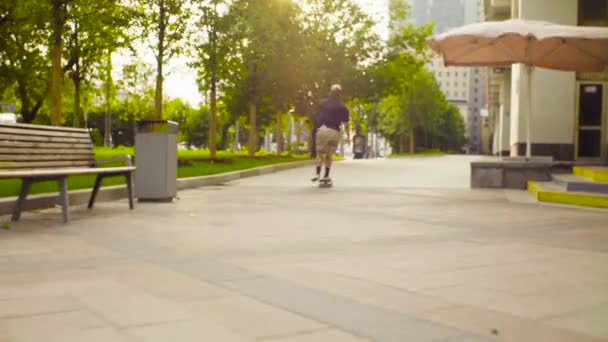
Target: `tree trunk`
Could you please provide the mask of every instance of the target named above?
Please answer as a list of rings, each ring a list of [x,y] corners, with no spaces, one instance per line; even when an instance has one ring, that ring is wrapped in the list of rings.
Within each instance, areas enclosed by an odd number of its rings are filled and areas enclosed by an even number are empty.
[[[280,112],[276,114],[277,127],[276,125],[276,135],[277,151],[277,155],[281,155],[284,151],[283,136],[281,127],[282,125],[282,115]]]
[[[51,119],[51,124],[57,126],[61,124],[62,110],[62,83],[63,73],[61,63],[63,44],[62,36],[65,18],[60,0],[53,0],[52,3],[53,7],[52,11],[53,19],[53,23],[52,42],[50,51],[51,63],[51,72],[49,94],[50,98],[49,100]]]
[[[228,147],[229,132],[230,124],[224,124],[222,127],[221,134],[221,138],[219,148],[221,150],[226,150],[227,145]]]
[[[217,102],[216,95],[217,97],[215,86],[216,85],[212,84],[211,89],[210,109],[209,126],[209,142],[210,158],[214,160],[216,156],[217,134]]]
[[[81,93],[80,95],[81,87],[81,83],[78,75],[75,75],[76,79],[74,79],[75,93],[74,98],[74,106],[73,127],[77,128],[82,126],[81,125],[81,119],[80,121],[81,115],[81,108],[80,101]]]
[[[215,22],[216,20],[213,21],[213,26],[209,33],[209,37],[211,44],[210,62],[211,66],[211,83],[210,81],[211,90],[209,126],[209,142],[210,158],[215,160],[217,147],[217,70],[217,53],[216,49],[217,45],[217,40]],[[214,16],[217,15],[217,5],[215,1],[213,3],[214,6],[213,11]]]
[[[105,93],[106,107],[106,112],[104,124],[104,146],[108,147],[112,145],[112,137],[111,132],[112,128],[111,119],[111,100],[110,102],[112,88],[111,81],[112,83],[111,74],[112,67],[111,60],[111,55],[109,52],[107,56],[106,75]]]
[[[402,153],[405,152],[405,134],[400,134],[399,137],[399,144],[398,153]]]
[[[414,154],[415,152],[415,129],[411,126],[409,130],[409,153]]]
[[[159,3],[160,6],[159,11],[159,19],[158,26],[159,30],[158,34],[158,55],[156,56],[157,62],[157,71],[155,91],[155,105],[154,118],[158,120],[162,119],[163,91],[163,73],[164,51],[164,43],[166,27],[165,17],[166,13],[165,14],[164,0],[160,0]]]
[[[29,114],[30,99],[27,93],[25,84],[21,81],[18,81],[18,89],[19,97],[21,101],[21,111],[24,123],[31,123],[34,117],[30,112]]]
[[[258,140],[257,133],[257,127],[256,106],[254,103],[250,103],[249,108],[250,123],[249,146],[249,157],[254,158],[257,147]]]
[[[74,31],[73,35],[74,41],[74,54],[73,58],[75,59],[74,65],[76,70],[72,78],[75,88],[74,99],[73,127],[77,128],[81,126],[80,116],[81,112],[80,104],[81,96],[80,92],[81,88],[80,63],[80,51],[79,40],[78,24],[77,20],[74,24]]]

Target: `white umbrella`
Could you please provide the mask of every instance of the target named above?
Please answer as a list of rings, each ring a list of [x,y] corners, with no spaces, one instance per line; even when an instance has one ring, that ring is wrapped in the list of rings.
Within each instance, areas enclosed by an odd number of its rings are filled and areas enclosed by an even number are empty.
[[[534,67],[567,71],[596,72],[603,71],[608,64],[608,28],[559,25],[546,22],[514,19],[512,20],[480,23],[463,26],[432,37],[428,42],[429,47],[442,56],[446,66],[505,66],[518,63],[524,64],[526,68],[529,111],[527,118],[526,158],[531,158],[531,146],[530,139],[532,108],[531,92],[531,83]]]

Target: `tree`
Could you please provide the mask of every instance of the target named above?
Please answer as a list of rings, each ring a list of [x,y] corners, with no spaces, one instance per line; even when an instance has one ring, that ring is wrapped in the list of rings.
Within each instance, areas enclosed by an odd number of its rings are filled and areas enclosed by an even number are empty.
[[[390,28],[393,33],[388,42],[385,59],[378,73],[380,77],[379,82],[383,85],[386,98],[381,102],[379,119],[384,123],[380,125],[385,134],[391,136],[399,152],[403,152],[406,144],[405,137],[409,138],[409,153],[414,153],[416,149],[416,131],[427,129],[432,121],[431,117],[436,114],[439,108],[445,108],[445,99],[439,90],[432,77],[423,67],[429,61],[429,57],[426,46],[426,41],[433,29],[432,23],[417,27],[410,24],[405,24],[410,8],[404,0],[391,0],[389,4],[391,16],[390,21]]]
[[[122,76],[117,86],[121,91],[121,97],[122,101],[119,105],[118,112],[121,120],[128,120],[131,124],[131,133],[134,134],[135,130],[135,121],[150,117],[154,111],[154,95],[155,93],[153,76],[153,68],[146,64],[141,60],[135,60],[133,63],[125,65],[122,70]]]
[[[236,55],[233,43],[235,36],[234,28],[235,24],[235,17],[228,15],[228,3],[224,0],[198,0],[198,9],[200,14],[197,23],[206,35],[201,36],[195,47],[197,60],[193,65],[197,68],[199,89],[210,92],[209,139],[210,158],[214,159],[216,155],[217,133],[217,103],[218,91],[223,89],[234,74],[237,67]]]
[[[33,121],[43,104],[47,93],[49,76],[47,62],[43,52],[43,47],[46,43],[47,35],[44,23],[46,19],[44,11],[39,8],[45,4],[38,1],[2,1],[0,5],[0,81],[5,88],[15,92],[16,96],[20,101],[19,111],[24,122],[29,123]]]
[[[81,88],[83,82],[91,82],[93,78],[95,69],[102,69],[105,56],[128,44],[129,38],[126,33],[129,22],[126,8],[122,6],[115,0],[111,0],[93,3],[85,0],[74,0],[69,6],[69,15],[67,19],[67,33],[65,41],[65,58],[68,62],[66,68],[75,88],[74,95],[74,104],[73,127],[80,127],[82,115],[81,100]]]
[[[60,125],[62,117],[62,100],[63,78],[64,72],[62,66],[62,59],[64,44],[64,39],[63,39],[68,12],[68,4],[73,0],[49,0],[51,7],[51,26],[50,49],[51,68],[50,75],[49,98],[51,125]]]
[[[143,30],[142,37],[155,56],[156,64],[155,107],[154,118],[159,120],[162,116],[164,67],[172,58],[181,54],[184,50],[184,42],[189,35],[188,27],[192,12],[189,0],[134,0],[137,6],[138,12],[137,17]]]

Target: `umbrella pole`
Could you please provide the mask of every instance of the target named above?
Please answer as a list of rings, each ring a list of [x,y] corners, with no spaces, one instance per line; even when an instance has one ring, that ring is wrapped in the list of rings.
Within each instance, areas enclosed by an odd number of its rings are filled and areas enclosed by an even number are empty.
[[[532,156],[531,149],[531,137],[532,115],[532,79],[534,67],[530,65],[526,65],[525,67],[527,75],[527,80],[528,102],[528,110],[527,121],[526,126],[527,124],[526,139],[526,160],[530,160]]]
[[[502,158],[503,142],[504,112],[504,108],[501,104],[500,108],[499,117],[499,132],[498,136],[499,141],[498,142],[498,154],[499,158]]]

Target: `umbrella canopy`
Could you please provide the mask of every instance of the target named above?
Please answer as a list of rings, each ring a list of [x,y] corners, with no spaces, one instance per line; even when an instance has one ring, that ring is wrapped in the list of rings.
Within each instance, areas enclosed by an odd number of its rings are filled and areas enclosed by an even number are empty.
[[[512,20],[480,23],[463,26],[432,37],[428,43],[429,47],[441,55],[446,65],[471,66],[503,66],[519,63],[551,69],[567,71],[602,71],[608,63],[608,28],[559,25],[547,22],[515,19]]]
[[[531,159],[531,147],[530,138],[532,109],[531,100],[531,81],[534,67],[566,71],[595,72],[603,71],[608,65],[608,28],[596,27],[585,27],[561,25],[540,21],[513,20],[486,22],[462,26],[434,36],[427,42],[429,47],[442,56],[446,66],[506,66],[519,63],[526,65],[528,77],[529,112],[527,118],[526,157]]]

